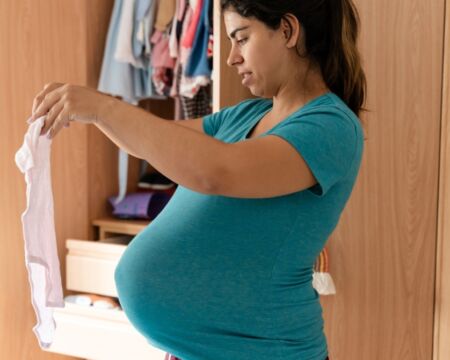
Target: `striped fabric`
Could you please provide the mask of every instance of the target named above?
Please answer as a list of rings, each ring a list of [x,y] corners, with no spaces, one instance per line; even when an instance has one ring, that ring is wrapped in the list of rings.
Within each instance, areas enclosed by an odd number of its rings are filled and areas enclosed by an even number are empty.
[[[327,295],[336,294],[335,286],[332,278],[329,272],[329,261],[328,252],[325,246],[317,258],[313,270],[313,286],[317,292],[321,295]]]
[[[316,260],[314,267],[314,271],[316,272],[323,273],[328,273],[329,271],[329,265],[328,252],[326,248],[324,247],[323,249]]]

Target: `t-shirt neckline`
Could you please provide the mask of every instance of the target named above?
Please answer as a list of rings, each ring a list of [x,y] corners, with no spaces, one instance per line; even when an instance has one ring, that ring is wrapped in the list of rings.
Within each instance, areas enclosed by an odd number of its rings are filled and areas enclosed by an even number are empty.
[[[270,131],[290,118],[296,114],[311,106],[315,102],[333,93],[329,91],[321,95],[312,99],[305,104],[301,107],[286,117],[278,123],[268,130],[256,136],[252,139],[260,137],[267,134]],[[249,140],[248,136],[253,129],[272,108],[272,100],[268,100],[266,104],[270,104],[267,109],[262,112],[251,124],[246,130],[243,137],[243,140]]]

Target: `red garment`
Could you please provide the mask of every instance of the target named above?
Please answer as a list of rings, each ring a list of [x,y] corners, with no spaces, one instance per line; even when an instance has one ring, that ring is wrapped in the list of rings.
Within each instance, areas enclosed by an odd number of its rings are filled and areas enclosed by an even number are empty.
[[[186,48],[192,48],[195,36],[203,6],[203,0],[198,0],[197,2],[197,6],[194,11],[193,15],[188,28],[185,35],[184,36],[181,40],[181,45]]]

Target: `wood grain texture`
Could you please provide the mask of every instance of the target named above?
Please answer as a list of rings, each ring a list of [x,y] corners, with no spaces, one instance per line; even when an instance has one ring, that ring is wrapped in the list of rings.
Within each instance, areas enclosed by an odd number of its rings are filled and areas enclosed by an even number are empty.
[[[433,360],[443,360],[450,359],[450,247],[450,42],[450,4],[447,0],[446,9],[443,78],[442,105],[441,136],[441,146],[439,188],[438,238],[437,236],[436,276],[434,342]]]
[[[442,73],[444,1],[404,0],[371,2],[356,0],[361,17],[362,29],[359,44],[368,80],[368,100],[366,106],[372,111],[362,117],[365,121],[367,139],[360,173],[356,185],[338,226],[329,241],[330,271],[336,283],[337,296],[322,297],[331,360],[390,359],[424,360],[432,358],[433,315],[439,161],[439,149]]]

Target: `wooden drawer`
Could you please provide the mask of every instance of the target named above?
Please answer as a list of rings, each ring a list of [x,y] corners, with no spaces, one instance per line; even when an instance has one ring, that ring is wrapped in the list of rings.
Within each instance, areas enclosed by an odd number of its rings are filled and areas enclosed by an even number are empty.
[[[65,354],[91,360],[122,360],[126,359],[139,360],[164,360],[166,352],[151,345],[131,324],[122,310],[110,310],[91,307],[85,307],[70,303],[66,303],[65,308],[54,308],[54,315],[56,326],[56,331],[53,343],[47,351]]]
[[[121,236],[97,241],[66,239],[66,247],[68,251],[66,258],[66,288],[70,290],[92,293],[109,296],[118,297],[114,281],[114,272],[119,260],[132,236]]]

